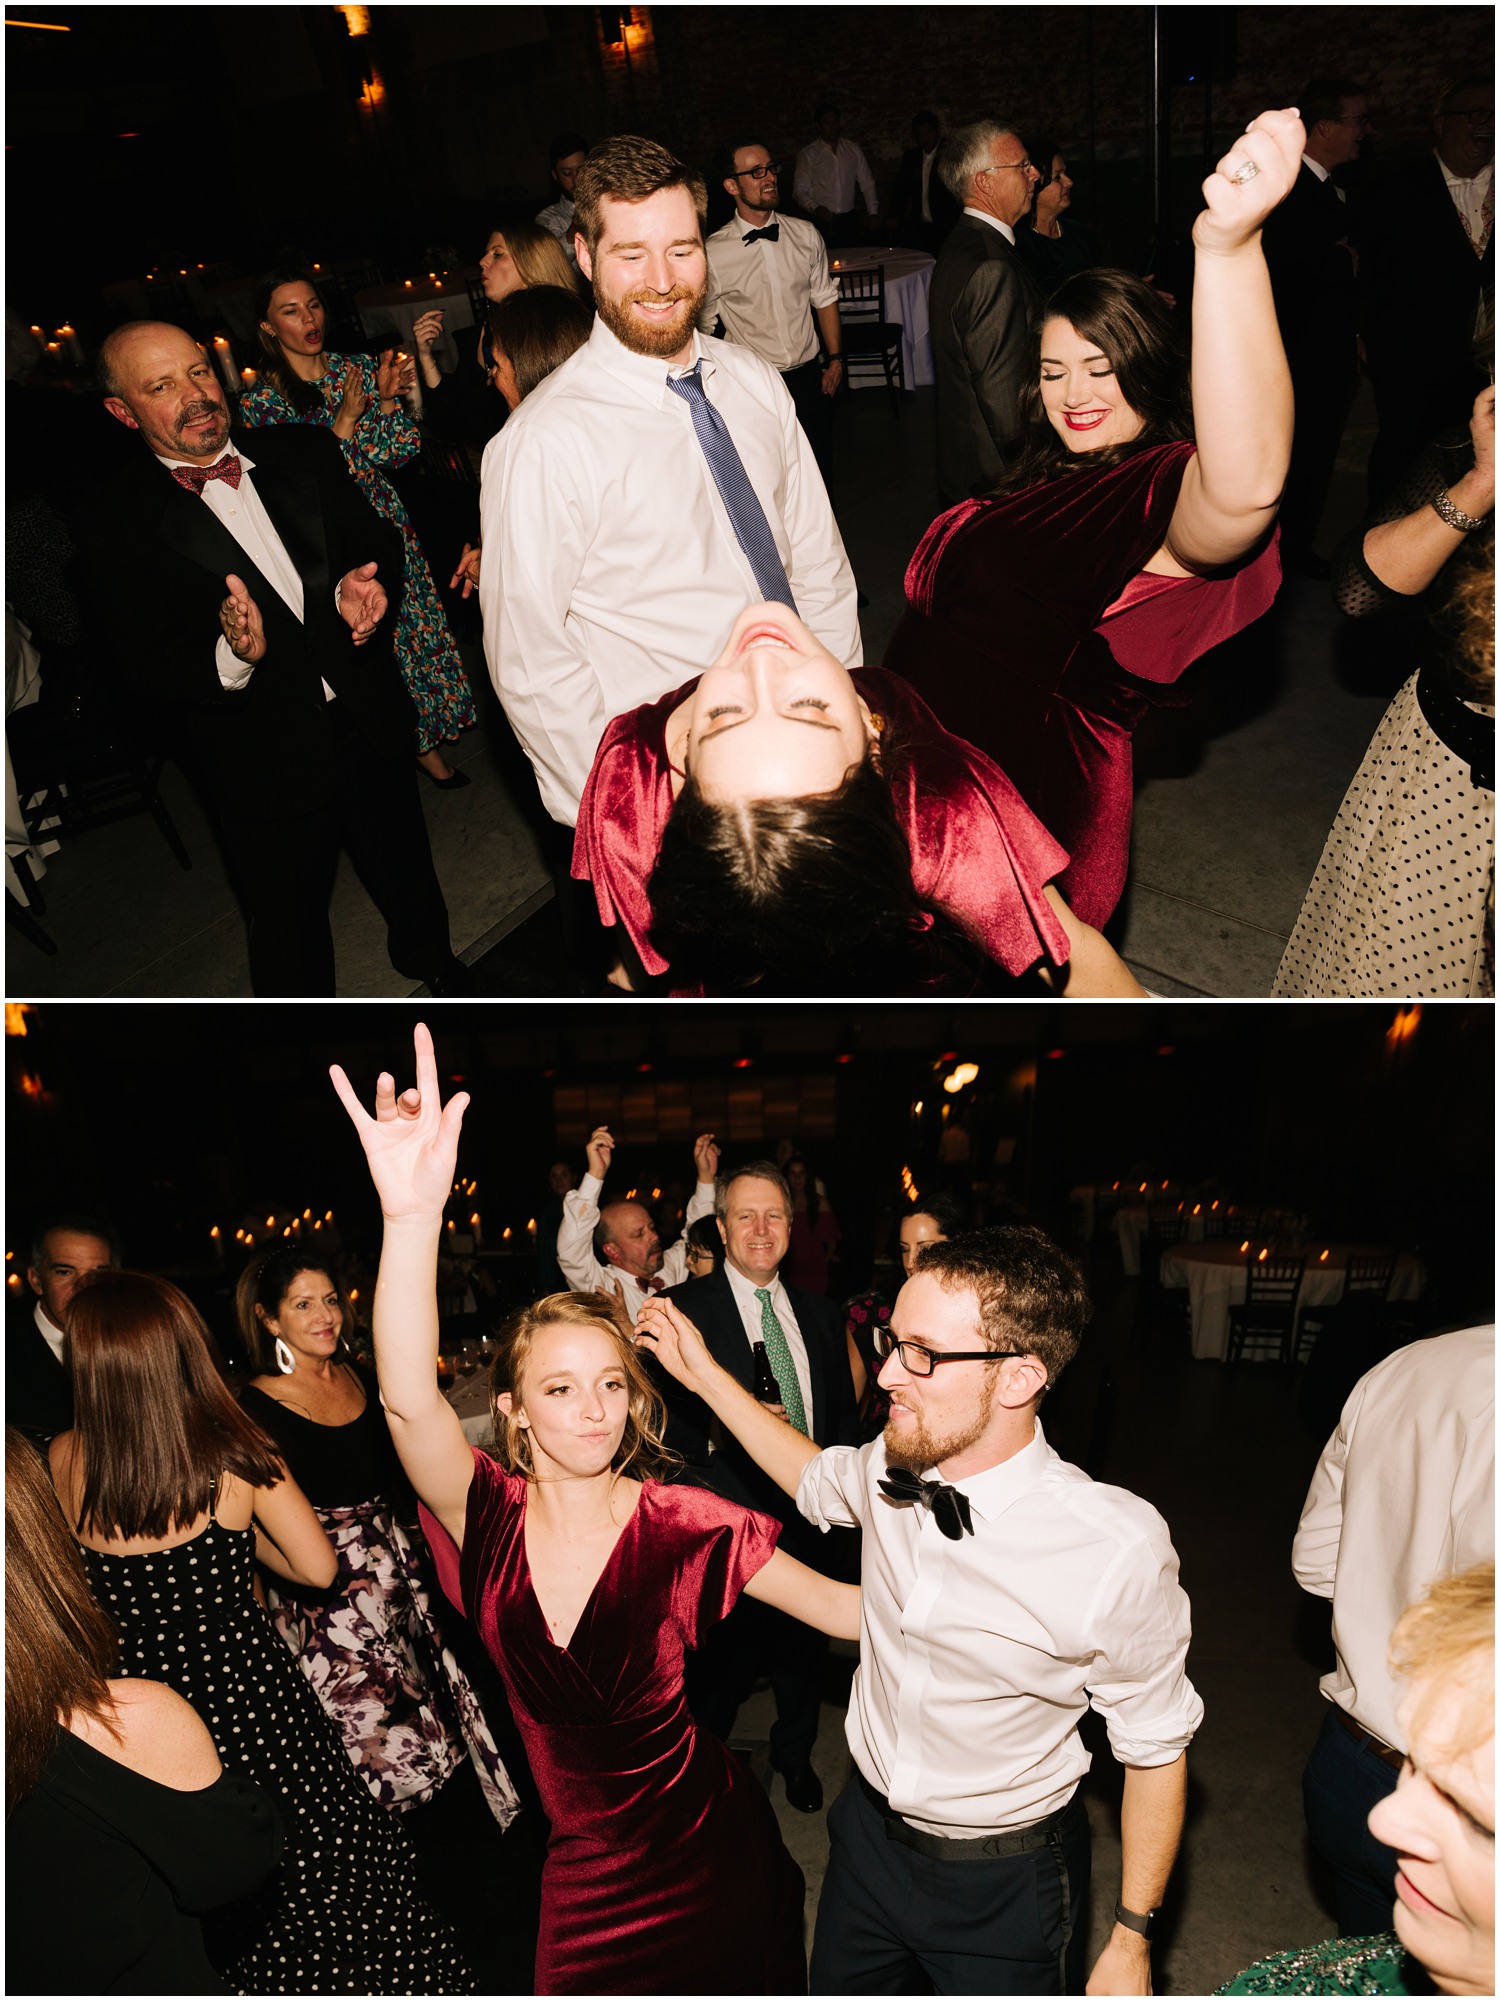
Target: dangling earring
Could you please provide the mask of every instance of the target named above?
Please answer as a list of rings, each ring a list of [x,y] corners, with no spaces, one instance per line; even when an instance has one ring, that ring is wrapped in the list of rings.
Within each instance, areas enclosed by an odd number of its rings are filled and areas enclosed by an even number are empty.
[[[278,1336],[275,1341],[275,1352],[278,1369],[283,1374],[293,1374],[296,1365],[295,1358],[286,1343]]]

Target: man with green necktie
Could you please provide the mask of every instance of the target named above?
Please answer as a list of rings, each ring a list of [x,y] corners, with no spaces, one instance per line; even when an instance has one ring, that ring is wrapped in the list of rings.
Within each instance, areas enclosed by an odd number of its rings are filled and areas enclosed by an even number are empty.
[[[780,1413],[819,1445],[854,1441],[857,1409],[841,1317],[833,1302],[782,1282],[779,1269],[789,1250],[792,1204],[785,1178],[773,1163],[756,1160],[717,1184],[715,1211],[726,1250],[723,1265],[711,1276],[665,1293],[690,1313],[717,1361],[752,1392],[755,1384],[755,1346],[762,1343],[780,1391]],[[822,1804],[822,1787],[812,1767],[826,1638],[783,1614],[744,1597],[690,1665],[688,1692],[698,1721],[727,1739],[737,1710],[761,1673],[770,1678],[777,1714],[770,1741],[771,1763],[783,1776],[790,1805],[814,1813]],[[827,1574],[848,1579],[857,1573],[857,1545],[853,1531],[813,1532],[784,1494],[728,1434],[719,1434],[705,1405],[664,1374],[655,1376],[669,1407],[668,1443],[687,1461],[687,1478],[782,1522],[781,1548]]]

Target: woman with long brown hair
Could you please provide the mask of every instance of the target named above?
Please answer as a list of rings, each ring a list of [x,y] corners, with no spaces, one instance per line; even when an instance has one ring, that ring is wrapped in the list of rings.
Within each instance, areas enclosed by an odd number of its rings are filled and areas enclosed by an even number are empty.
[[[91,1597],[77,1546],[69,1536],[37,1450],[7,1427],[5,1461],[6,1895],[6,1992],[182,1994],[228,1991],[207,1957],[197,1914],[255,1891],[275,1867],[284,1841],[274,1797],[223,1769],[207,1729],[184,1699],[162,1683],[117,1677],[118,1635]],[[87,1884],[88,1923],[52,1922],[60,1882]]]
[[[379,1804],[402,1812],[432,1801],[453,1778],[465,1786],[471,1758],[493,1818],[504,1828],[519,1809],[517,1797],[476,1694],[445,1642],[433,1602],[435,1586],[410,1493],[392,1445],[373,1370],[358,1363],[346,1340],[353,1313],[332,1266],[299,1245],[283,1245],[247,1263],[236,1288],[236,1319],[256,1374],[241,1393],[241,1407],[274,1442],[337,1552],[338,1573],[331,1591],[305,1592],[272,1578],[265,1595],[275,1627],[343,1736],[349,1757]]]
[[[70,1301],[67,1330],[76,1422],[49,1449],[54,1485],[78,1542],[95,1599],[118,1629],[125,1674],[167,1682],[185,1696],[205,1723],[226,1766],[279,1795],[287,1822],[287,1851],[265,1894],[235,1912],[233,1933],[209,1937],[213,1961],[240,1991],[435,1992],[469,1988],[473,1981],[444,1924],[412,1892],[412,1852],[392,1820],[375,1805],[251,1589],[254,1562],[307,1589],[333,1583],[337,1559],[321,1526],[266,1435],[240,1410],[216,1369],[206,1327],[180,1290],[152,1274],[110,1270],[92,1274]]]
[[[473,1451],[436,1385],[437,1319],[434,1282],[444,1204],[453,1185],[465,1093],[442,1108],[431,1035],[415,1029],[417,1087],[397,1094],[392,1076],[380,1074],[371,1118],[341,1068],[331,1076],[362,1141],[386,1219],[373,1325],[383,1398],[397,1449],[417,1491],[447,1589],[464,1606],[505,1680],[552,1830],[544,1874],[535,1992],[792,1993],[803,1990],[802,1885],[761,1787],[716,1738],[695,1728],[683,1694],[684,1653],[701,1645],[743,1591],[841,1636],[857,1631],[858,1595],[775,1551],[777,1525],[699,1488],[663,1481],[673,1464],[661,1445],[663,1413],[617,1303],[601,1294],[554,1294],[521,1311],[504,1331],[491,1378],[497,1457]]]

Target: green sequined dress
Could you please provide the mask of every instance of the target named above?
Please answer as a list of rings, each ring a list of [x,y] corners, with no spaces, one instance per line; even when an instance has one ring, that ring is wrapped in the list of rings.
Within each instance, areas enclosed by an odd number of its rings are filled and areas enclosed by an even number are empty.
[[[1329,1939],[1311,1946],[1273,1954],[1254,1963],[1216,1992],[1228,1995],[1406,1995],[1432,1993],[1432,1989],[1393,1932],[1363,1937]]]

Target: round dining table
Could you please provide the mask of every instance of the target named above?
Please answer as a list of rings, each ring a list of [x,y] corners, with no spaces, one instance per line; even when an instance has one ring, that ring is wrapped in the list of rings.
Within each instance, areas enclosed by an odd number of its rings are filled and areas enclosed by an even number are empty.
[[[1258,1228],[1289,1226],[1299,1220],[1292,1209],[1228,1203],[1221,1199],[1173,1204],[1163,1197],[1164,1205],[1152,1205],[1168,1217],[1183,1216],[1187,1223],[1186,1239],[1190,1242],[1201,1242],[1213,1234],[1238,1241],[1245,1236],[1245,1226],[1234,1229],[1234,1217],[1254,1213]],[[1120,1250],[1124,1274],[1129,1277],[1141,1276],[1141,1247],[1149,1225],[1152,1208],[1139,1204],[1117,1209],[1113,1223]],[[1225,1220],[1221,1228],[1216,1220],[1222,1214]]]
[[[1228,1351],[1229,1307],[1245,1300],[1247,1252],[1234,1240],[1173,1245],[1163,1251],[1159,1275],[1163,1288],[1186,1288],[1190,1304],[1192,1353],[1195,1359],[1225,1360]],[[1305,1249],[1306,1265],[1297,1300],[1297,1313],[1338,1302],[1343,1293],[1349,1257],[1381,1255],[1380,1247],[1313,1243]],[[1423,1292],[1427,1278],[1425,1262],[1413,1252],[1398,1255],[1388,1295],[1393,1301],[1412,1300]]]
[[[909,391],[933,384],[935,377],[927,301],[935,259],[927,253],[908,249],[858,246],[830,249],[830,267],[835,279],[845,272],[866,271],[882,266],[885,274],[885,306],[887,321],[901,324],[904,387]],[[849,377],[850,389],[884,385],[872,371],[856,380]]]

